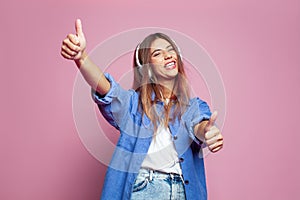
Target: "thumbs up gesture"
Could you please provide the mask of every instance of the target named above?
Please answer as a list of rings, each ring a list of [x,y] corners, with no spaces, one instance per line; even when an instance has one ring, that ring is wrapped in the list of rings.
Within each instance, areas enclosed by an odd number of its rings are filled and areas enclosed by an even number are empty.
[[[205,126],[204,127],[204,141],[207,145],[210,151],[214,153],[220,150],[223,146],[223,137],[221,134],[219,129],[214,125],[217,118],[217,112],[215,111],[211,116],[209,120]]]
[[[75,23],[75,26],[76,34],[68,34],[66,38],[63,40],[61,48],[61,54],[64,58],[72,60],[79,60],[82,56],[86,48],[86,41],[82,28],[81,20],[79,19],[77,19]]]

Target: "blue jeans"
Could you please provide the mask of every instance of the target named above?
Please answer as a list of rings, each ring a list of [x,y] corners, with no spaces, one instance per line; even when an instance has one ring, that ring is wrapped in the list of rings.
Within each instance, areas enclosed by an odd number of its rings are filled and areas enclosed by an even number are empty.
[[[185,200],[185,192],[183,182],[183,180],[181,176],[177,174],[170,174],[151,170],[145,169],[140,169],[138,175],[134,184],[132,193],[131,200],[157,199],[160,200]]]

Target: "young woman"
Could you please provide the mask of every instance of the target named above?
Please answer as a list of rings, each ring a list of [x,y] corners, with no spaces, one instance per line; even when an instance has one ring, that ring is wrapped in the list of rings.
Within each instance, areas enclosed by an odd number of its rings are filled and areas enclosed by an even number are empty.
[[[117,84],[110,74],[102,72],[91,60],[86,52],[86,42],[80,20],[76,20],[76,34],[70,34],[63,40],[61,51],[63,57],[74,61],[85,79],[92,89],[92,96],[102,114],[110,124],[120,131],[120,137],[110,164],[108,167],[102,193],[102,199],[175,199],[202,200],[207,199],[204,165],[201,146],[206,145],[212,153],[219,151],[223,146],[223,137],[218,128],[214,126],[217,115],[215,111],[212,115],[207,103],[198,98],[190,98],[186,76],[180,52],[174,41],[164,34],[157,33],[147,36],[137,47],[134,53],[134,81],[133,90],[125,90]]]

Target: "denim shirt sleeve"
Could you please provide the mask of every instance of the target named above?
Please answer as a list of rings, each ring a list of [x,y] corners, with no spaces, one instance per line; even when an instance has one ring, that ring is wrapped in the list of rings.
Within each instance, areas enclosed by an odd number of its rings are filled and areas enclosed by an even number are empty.
[[[189,133],[189,135],[192,139],[194,141],[199,145],[203,144],[202,143],[195,135],[194,130],[195,125],[196,125],[201,122],[201,121],[210,119],[211,113],[210,109],[206,102],[197,97],[197,98],[192,99],[191,104],[191,108],[193,109],[189,109],[192,111],[189,114],[189,120],[185,120],[187,121],[185,122]]]
[[[103,116],[110,124],[119,130],[120,130],[120,128],[126,124],[126,120],[128,116],[128,111],[131,103],[131,99],[132,95],[136,92],[133,90],[124,90],[113,78],[110,74],[106,73],[104,73],[105,76],[110,83],[110,89],[106,95],[101,95],[96,91],[93,88],[91,92],[94,101],[97,105]]]

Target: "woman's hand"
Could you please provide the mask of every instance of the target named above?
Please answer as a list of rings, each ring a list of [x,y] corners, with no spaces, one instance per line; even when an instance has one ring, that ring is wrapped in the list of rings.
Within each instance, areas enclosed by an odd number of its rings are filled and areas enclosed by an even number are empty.
[[[82,30],[82,26],[81,21],[77,18],[75,25],[76,34],[70,34],[63,40],[61,48],[61,55],[67,59],[74,60],[77,66],[84,78],[90,86],[100,94],[105,95],[109,91],[110,87],[110,82],[106,78],[100,68],[90,59],[88,55],[85,51],[86,47],[86,40],[84,34]]]
[[[207,145],[210,151],[214,153],[220,150],[223,146],[223,137],[218,128],[214,125],[217,118],[217,112],[215,111],[211,116],[209,120],[207,121],[203,121],[196,125],[194,129],[196,137]]]
[[[86,40],[84,34],[82,30],[82,26],[81,21],[80,19],[77,19],[75,23],[75,26],[76,34],[68,34],[66,38],[63,40],[61,48],[61,54],[64,58],[76,61],[82,59],[85,55],[86,44]]]
[[[214,153],[220,150],[223,146],[223,137],[219,130],[214,124],[217,118],[217,112],[215,111],[211,116],[209,121],[206,124],[204,128],[204,141],[208,147],[210,151]]]

